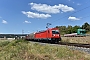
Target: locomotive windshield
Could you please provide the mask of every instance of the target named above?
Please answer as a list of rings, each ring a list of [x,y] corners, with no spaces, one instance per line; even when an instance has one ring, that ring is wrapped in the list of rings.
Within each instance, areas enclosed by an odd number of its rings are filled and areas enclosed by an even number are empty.
[[[59,31],[57,30],[52,30],[52,34],[59,34]]]

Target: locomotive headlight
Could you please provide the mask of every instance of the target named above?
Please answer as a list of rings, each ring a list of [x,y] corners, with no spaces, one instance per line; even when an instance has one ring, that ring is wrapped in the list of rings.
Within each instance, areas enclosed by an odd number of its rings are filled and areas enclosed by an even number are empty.
[[[52,35],[55,36],[55,34]]]

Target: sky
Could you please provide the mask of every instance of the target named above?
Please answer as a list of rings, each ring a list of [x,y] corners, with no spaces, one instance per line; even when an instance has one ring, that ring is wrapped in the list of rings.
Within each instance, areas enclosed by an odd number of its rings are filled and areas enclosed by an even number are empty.
[[[74,26],[76,25],[81,26],[86,22],[88,22],[90,25],[90,19],[89,21],[90,17],[90,0],[0,0],[0,34],[22,34],[22,32],[25,34],[35,32],[41,30],[46,30],[47,23],[48,23],[52,24],[48,27],[51,28],[58,26],[66,26],[70,25]]]

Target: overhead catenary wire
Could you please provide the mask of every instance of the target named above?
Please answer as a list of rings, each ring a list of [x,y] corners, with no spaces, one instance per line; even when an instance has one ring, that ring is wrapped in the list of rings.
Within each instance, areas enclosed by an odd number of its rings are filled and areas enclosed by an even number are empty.
[[[54,23],[57,22],[57,21],[65,18],[71,15],[79,12],[88,8],[90,8],[90,6],[88,6],[84,8],[79,10],[67,15],[60,18],[59,19],[52,22],[50,23]]]

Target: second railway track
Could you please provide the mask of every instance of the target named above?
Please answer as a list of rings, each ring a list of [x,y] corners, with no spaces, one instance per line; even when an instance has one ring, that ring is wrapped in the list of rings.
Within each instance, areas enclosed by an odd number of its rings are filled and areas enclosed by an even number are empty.
[[[54,44],[63,45],[72,46],[79,47],[90,48],[90,44],[77,43],[71,43],[65,42],[53,43],[41,40],[40,41],[34,40],[29,40],[31,41],[44,43]]]
[[[86,44],[74,43],[69,43],[65,42],[53,43],[48,42],[48,43],[44,41],[45,42],[41,41],[32,41],[35,42],[42,44],[45,44],[43,45],[47,44],[60,46],[65,46],[63,45],[67,46],[70,50],[77,50],[88,53],[90,54],[90,44]]]
[[[90,48],[90,44],[86,44],[78,43],[73,43],[63,42],[59,42],[60,45],[65,45],[78,47]]]

